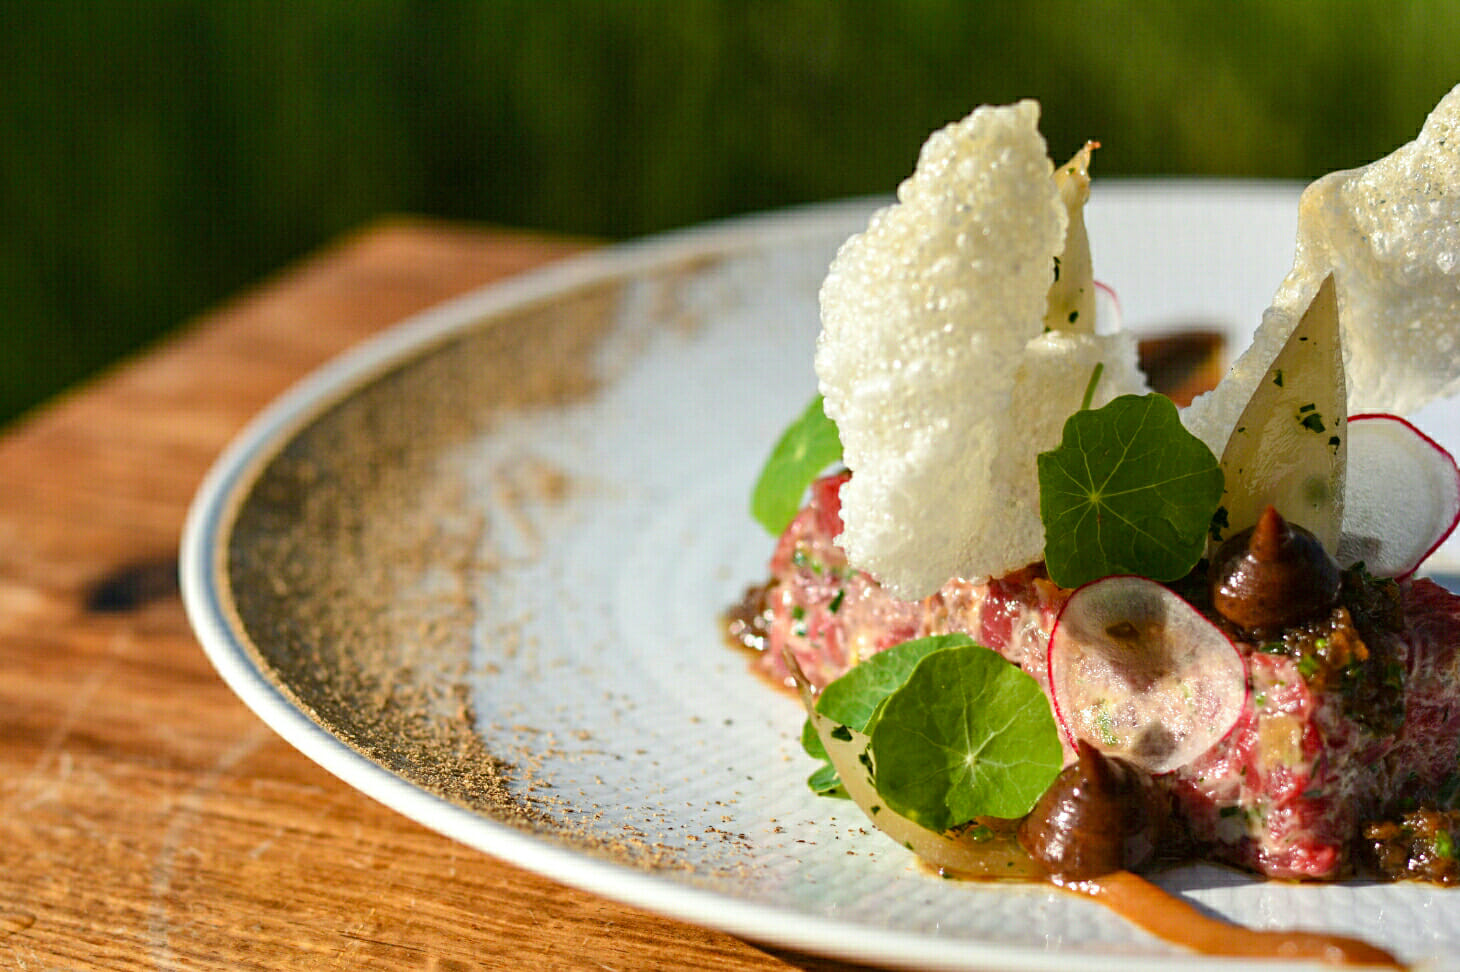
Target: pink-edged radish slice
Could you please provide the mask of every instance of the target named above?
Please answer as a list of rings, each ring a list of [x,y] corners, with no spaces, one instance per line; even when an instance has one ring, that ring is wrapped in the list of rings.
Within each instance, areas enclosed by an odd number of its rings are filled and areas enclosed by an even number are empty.
[[[1450,453],[1403,418],[1387,414],[1361,414],[1349,417],[1348,462],[1341,533],[1336,560],[1345,567],[1361,562],[1375,577],[1408,577],[1454,531],[1460,519],[1460,471]]]
[[[1121,757],[1154,774],[1170,772],[1200,756],[1228,733],[1243,711],[1248,691],[1244,662],[1233,642],[1189,603],[1165,586],[1139,576],[1117,575],[1090,582],[1073,593],[1057,618],[1047,650],[1051,692],[1056,719],[1072,743],[1083,738],[1107,755]]]
[[[1109,285],[1097,280],[1093,282],[1096,290],[1096,333],[1105,334],[1114,333],[1122,330],[1123,318],[1123,310],[1117,292]]]

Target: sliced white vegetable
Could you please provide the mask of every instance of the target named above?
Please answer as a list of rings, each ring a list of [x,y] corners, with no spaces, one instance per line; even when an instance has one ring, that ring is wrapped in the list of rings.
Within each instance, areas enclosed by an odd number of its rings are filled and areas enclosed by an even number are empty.
[[[1343,527],[1336,560],[1345,567],[1361,561],[1371,574],[1386,577],[1408,577],[1455,529],[1460,519],[1460,471],[1450,453],[1401,417],[1384,414],[1353,415],[1349,424],[1349,457]]]
[[[1069,215],[1063,250],[1056,256],[1054,279],[1048,291],[1045,330],[1067,330],[1073,332],[1094,333],[1096,328],[1096,291],[1092,268],[1091,251],[1082,211],[1090,195],[1089,165],[1092,152],[1099,143],[1088,142],[1071,160],[1054,171],[1054,183]]]
[[[888,808],[876,792],[865,761],[869,740],[867,735],[836,723],[815,709],[809,683],[789,651],[785,658],[796,682],[808,716],[846,792],[874,826],[933,867],[955,874],[988,878],[1035,879],[1044,877],[1044,871],[1021,848],[1012,833],[977,839],[967,834],[934,832]]]
[[[1275,506],[1284,519],[1311,531],[1331,554],[1337,550],[1343,508],[1347,445],[1345,387],[1336,292],[1332,276],[1325,280],[1285,344],[1280,349],[1237,420],[1220,456],[1226,484],[1221,506],[1226,512],[1226,529],[1213,537],[1214,545],[1251,526],[1268,506]]]
[[[1188,602],[1164,586],[1144,578],[1124,575],[1102,578],[1077,589],[1059,614],[1049,643],[1048,659],[1054,714],[1071,741],[1086,739],[1107,755],[1120,756],[1156,775],[1174,770],[1199,756],[1229,733],[1245,706],[1248,682],[1242,657],[1230,640]]]

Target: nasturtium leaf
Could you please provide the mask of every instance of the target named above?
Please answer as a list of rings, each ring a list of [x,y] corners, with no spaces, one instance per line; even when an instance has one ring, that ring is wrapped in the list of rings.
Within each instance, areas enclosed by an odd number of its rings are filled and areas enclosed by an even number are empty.
[[[822,764],[807,778],[807,786],[818,796],[834,798],[847,798],[847,793],[812,720],[809,716],[803,726],[801,743],[805,753]]]
[[[820,760],[825,760],[829,757],[824,746],[821,742],[820,737],[815,730],[812,720],[808,717],[803,726],[801,741],[802,746],[807,755]]]
[[[965,634],[948,634],[909,640],[872,655],[826,686],[816,700],[815,710],[838,724],[859,732],[864,731],[879,705],[894,691],[901,687],[917,664],[931,652],[951,647],[972,645],[973,641]],[[815,759],[827,760],[828,756],[809,718],[803,727],[802,746]],[[823,767],[807,781],[813,790],[824,795],[843,795],[832,790],[838,783],[834,770],[829,778],[823,774],[828,767]]]
[[[1186,575],[1201,558],[1223,490],[1223,475],[1217,459],[1206,445],[1183,427],[1175,405],[1162,395],[1120,396],[1099,409],[1078,411],[1066,421],[1060,446],[1037,457],[1041,516],[1045,533],[1045,559],[1052,581],[1069,588],[1112,574],[1135,574],[1159,581],[1174,581]]]
[[[842,446],[836,424],[824,413],[822,397],[818,395],[780,437],[767,460],[752,493],[751,514],[770,534],[778,536],[786,529],[799,508],[806,489],[819,474],[842,457]]]
[[[858,731],[865,731],[875,711],[888,695],[903,686],[914,669],[930,653],[947,648],[974,645],[973,640],[965,634],[955,633],[908,640],[871,655],[825,687],[817,699],[816,710],[834,721]]]
[[[831,763],[828,757],[826,762],[810,775],[807,781],[808,786],[816,795],[825,797],[846,799],[850,798],[842,783],[835,767]]]
[[[933,651],[918,663],[903,686],[885,699],[868,730],[876,791],[889,807],[932,831],[942,832],[980,816],[1016,818],[1026,814],[1058,775],[1064,756],[1050,703],[1034,678],[989,649],[970,644]]]
[[[929,866],[949,872],[1037,880],[1047,877],[1042,868],[1012,840],[990,841],[982,828],[960,828],[947,832],[932,831],[892,809],[874,788],[870,773],[867,736],[836,724],[811,708],[809,720],[820,738],[833,768],[842,775],[844,792],[864,813],[871,825],[916,855]],[[809,691],[802,699],[810,704]],[[802,691],[810,689],[802,679]]]

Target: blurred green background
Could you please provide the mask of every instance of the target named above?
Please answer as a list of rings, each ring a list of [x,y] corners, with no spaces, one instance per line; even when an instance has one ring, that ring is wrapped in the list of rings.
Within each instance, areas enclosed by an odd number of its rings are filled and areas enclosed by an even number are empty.
[[[1098,175],[1175,174],[1304,178],[1369,161],[1412,137],[1430,108],[1460,77],[1460,8],[1438,0],[1236,0],[1224,3],[905,0],[901,2],[440,0],[0,0],[0,422],[332,238],[380,214],[408,212],[618,239],[743,212],[849,195],[889,192],[910,170],[925,134],[981,103],[1040,97],[1052,154],[1065,156],[1090,136],[1102,140]]]

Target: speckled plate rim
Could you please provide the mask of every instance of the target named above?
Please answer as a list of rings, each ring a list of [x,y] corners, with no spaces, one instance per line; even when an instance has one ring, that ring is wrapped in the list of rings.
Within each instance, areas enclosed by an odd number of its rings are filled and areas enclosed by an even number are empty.
[[[1302,964],[1162,955],[1078,955],[962,939],[946,940],[805,914],[784,912],[588,854],[450,802],[405,779],[358,752],[303,711],[262,671],[231,601],[226,569],[229,535],[240,505],[263,469],[310,422],[381,375],[467,329],[482,326],[517,309],[600,282],[625,279],[657,267],[808,236],[822,237],[842,226],[849,234],[864,225],[873,200],[854,200],[741,218],[588,252],[477,290],[412,316],[346,352],[298,382],[251,421],[222,452],[201,483],[186,517],[180,548],[180,582],[187,615],[206,654],[227,685],[272,729],[312,760],[354,788],[411,819],[457,841],[573,887],[670,917],[763,943],[863,963],[905,968],[1043,970],[1077,965],[1090,970],[1197,968],[1296,969]],[[1290,200],[1296,198],[1293,184],[1207,180],[1111,181],[1101,186],[1114,205],[1124,193],[1257,193]]]

